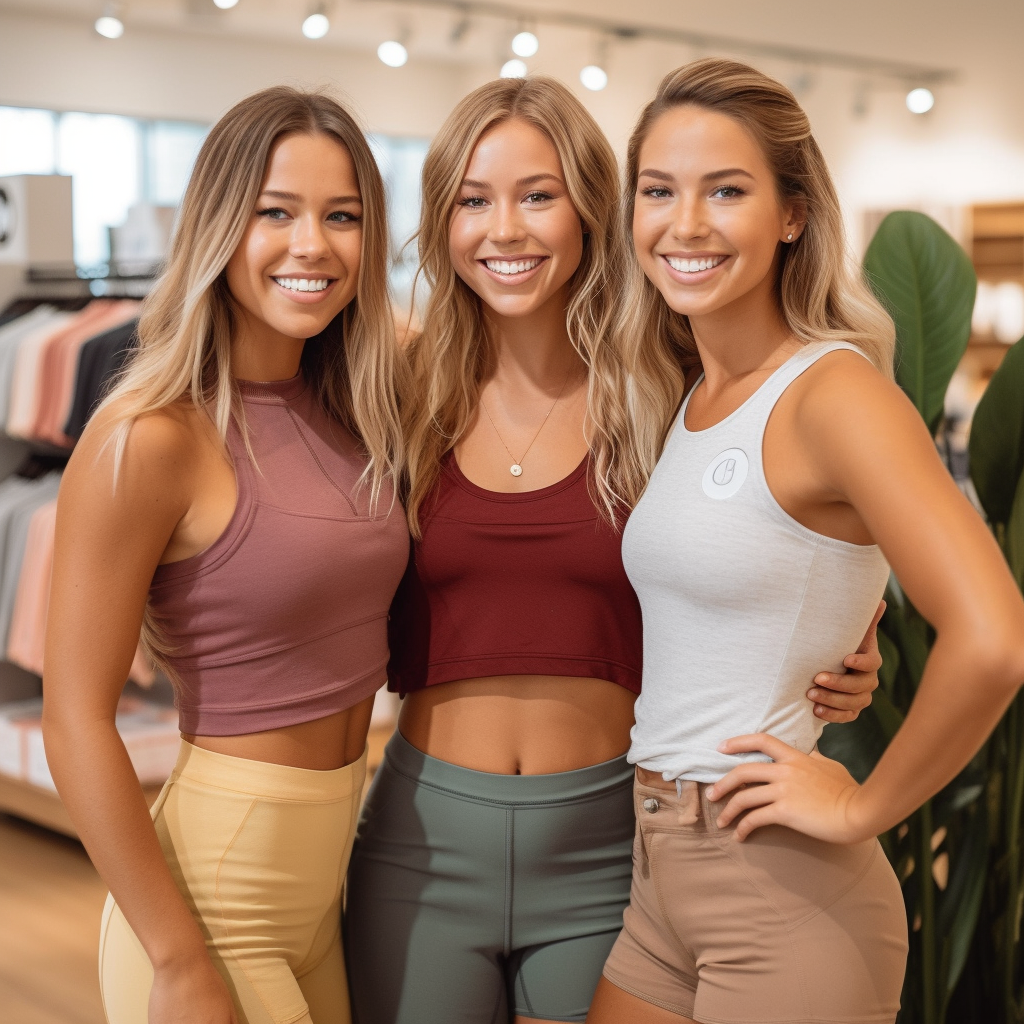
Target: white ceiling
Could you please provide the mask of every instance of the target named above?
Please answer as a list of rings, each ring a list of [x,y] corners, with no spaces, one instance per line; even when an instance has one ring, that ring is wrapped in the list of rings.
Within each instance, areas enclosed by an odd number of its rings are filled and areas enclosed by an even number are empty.
[[[556,10],[648,25],[707,32],[749,40],[808,47],[963,70],[980,61],[1007,59],[1019,64],[1019,44],[1024,35],[1024,4],[1017,0],[863,0],[853,3],[830,0],[731,0],[718,4],[696,4],[670,0],[506,0],[505,5],[525,13]],[[332,29],[325,38],[309,45],[369,50],[404,27],[410,34],[411,55],[458,62],[497,61],[504,56],[515,23],[502,19],[472,16],[469,28],[456,44],[450,37],[460,17],[454,10],[383,0],[334,0],[327,4]],[[209,0],[126,0],[119,4],[126,27],[227,34],[295,42],[304,17],[314,9],[316,0],[240,0],[235,8],[222,12]],[[0,0],[0,8],[90,21],[102,13],[106,0]],[[539,32],[543,46],[544,25]]]

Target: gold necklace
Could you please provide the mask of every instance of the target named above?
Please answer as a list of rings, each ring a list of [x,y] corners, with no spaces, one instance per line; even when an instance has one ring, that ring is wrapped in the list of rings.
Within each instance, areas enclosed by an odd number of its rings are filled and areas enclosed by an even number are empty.
[[[521,457],[517,459],[506,444],[495,424],[481,397],[480,403],[495,433],[512,460],[510,472],[515,478],[521,476],[523,472],[522,463],[539,436],[543,428],[558,402],[562,396],[572,371],[572,366],[567,373],[559,392],[536,432],[533,438]]]

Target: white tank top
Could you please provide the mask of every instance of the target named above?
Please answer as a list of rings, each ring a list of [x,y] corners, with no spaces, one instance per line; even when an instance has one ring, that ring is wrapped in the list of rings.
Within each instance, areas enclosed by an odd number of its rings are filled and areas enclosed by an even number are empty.
[[[770,761],[761,754],[724,755],[716,749],[725,738],[764,731],[809,754],[824,728],[806,695],[817,671],[842,671],[843,657],[856,650],[884,592],[889,567],[878,547],[852,544],[815,533],[786,514],[769,490],[762,465],[762,441],[770,413],[786,388],[819,358],[838,349],[860,350],[847,343],[810,343],[775,371],[742,406],[711,428],[691,432],[684,424],[688,395],[646,490],[631,515],[623,535],[623,563],[643,609],[643,676],[628,760],[671,779],[715,782],[742,761]]]

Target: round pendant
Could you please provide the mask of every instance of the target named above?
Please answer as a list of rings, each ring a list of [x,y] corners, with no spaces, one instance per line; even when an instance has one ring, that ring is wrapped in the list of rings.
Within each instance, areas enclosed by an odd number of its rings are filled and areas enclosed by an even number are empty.
[[[521,476],[523,471],[522,468],[519,464],[513,464],[510,469],[511,474],[515,477]]]

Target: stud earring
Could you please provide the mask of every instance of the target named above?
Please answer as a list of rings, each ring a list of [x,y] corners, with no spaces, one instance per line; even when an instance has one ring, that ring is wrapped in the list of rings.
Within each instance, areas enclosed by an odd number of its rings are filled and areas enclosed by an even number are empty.
[[[792,232],[787,235],[787,241],[792,241],[793,239],[793,234]]]

